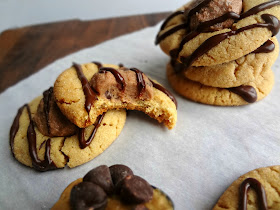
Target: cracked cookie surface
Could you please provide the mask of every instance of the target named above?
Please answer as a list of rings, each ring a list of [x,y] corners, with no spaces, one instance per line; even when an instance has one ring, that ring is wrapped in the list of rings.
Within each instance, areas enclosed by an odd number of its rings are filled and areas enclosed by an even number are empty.
[[[223,194],[219,199],[217,203],[214,207],[213,210],[232,209],[244,209],[240,207],[247,206],[247,209],[280,209],[280,166],[272,166],[270,167],[260,168],[249,172],[241,176],[229,186],[229,187]],[[247,197],[246,194],[247,192],[246,190],[247,186],[249,188]],[[247,202],[243,201],[247,198]]]
[[[159,122],[163,122],[165,126],[170,129],[175,126],[177,119],[176,100],[168,91],[157,83],[151,80],[142,72],[134,67],[129,69],[113,65],[99,65],[92,63],[81,65],[75,64],[70,68],[64,71],[57,79],[54,86],[54,93],[57,104],[62,112],[69,120],[80,128],[89,126],[94,123],[98,116],[104,112],[113,109],[125,109],[142,111]],[[88,85],[82,82],[88,80]]]
[[[276,0],[275,1],[259,0],[243,0],[243,13],[232,16],[228,19],[235,17],[236,21],[231,27],[209,32],[207,26],[203,27],[199,27],[195,30],[188,29],[189,26],[188,17],[189,10],[191,10],[193,6],[192,4],[187,4],[174,13],[164,24],[157,37],[156,43],[159,43],[162,50],[167,54],[175,58],[180,62],[184,63],[188,66],[208,66],[221,64],[235,60],[255,50],[277,33],[279,29],[280,9],[280,2]],[[262,8],[257,10],[255,8],[264,3],[268,3],[268,6]],[[273,6],[269,6],[271,1]]]
[[[82,149],[79,143],[79,131],[82,130],[78,128],[78,133],[71,136],[61,137],[51,137],[43,135],[39,130],[33,119],[42,98],[41,96],[20,108],[12,126],[10,136],[10,142],[12,153],[17,160],[26,166],[33,167],[37,170],[41,171],[45,171],[58,168],[62,168],[67,165],[71,168],[80,165],[89,161],[100,154],[113,143],[120,133],[125,123],[126,118],[126,114],[125,110],[112,110],[107,112],[100,121],[99,126],[91,125],[83,130],[84,138],[88,139],[95,129],[95,134],[89,145]]]
[[[244,100],[244,98],[230,90],[225,88],[220,88],[208,86],[202,84],[198,82],[195,82],[184,77],[179,74],[175,73],[173,68],[169,63],[167,66],[167,77],[173,89],[178,93],[184,97],[194,101],[202,103],[211,105],[228,106],[236,106],[248,104],[248,101]],[[255,91],[256,97],[257,102],[262,99],[269,94],[273,86],[274,82],[274,73],[270,70],[264,70],[260,75],[254,82],[251,82],[241,85],[247,87],[252,87]]]

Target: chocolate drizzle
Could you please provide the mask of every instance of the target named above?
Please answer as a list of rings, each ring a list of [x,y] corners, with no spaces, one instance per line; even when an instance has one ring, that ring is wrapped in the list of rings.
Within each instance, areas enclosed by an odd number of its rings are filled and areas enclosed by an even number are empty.
[[[101,69],[100,67],[99,73],[104,73],[107,71],[111,72],[114,76],[116,80],[121,86],[120,90],[124,90],[125,86],[125,81],[121,74],[116,69],[107,67],[102,67]],[[129,70],[136,72],[137,84],[139,91],[139,98],[142,94],[146,87],[146,84],[143,75],[144,73],[138,69],[136,68],[130,68]],[[177,108],[177,102],[175,98],[170,92],[160,85],[154,82],[150,79],[149,79],[153,86],[155,88],[161,91],[167,95],[175,104]],[[106,96],[109,100],[111,97],[107,92]]]
[[[50,128],[49,119],[50,103],[53,92],[53,87],[50,87],[49,89],[43,92],[43,97],[44,107],[44,111],[46,119],[47,128],[48,132],[49,135],[50,133]]]
[[[216,35],[211,37],[202,43],[190,56],[186,57],[180,57],[181,62],[183,62],[186,66],[186,68],[192,65],[193,63],[196,59],[204,54],[224,40],[231,36],[235,35],[244,31],[247,30],[259,27],[261,28],[265,28],[269,29],[272,33],[272,37],[273,36],[279,31],[280,23],[278,19],[275,16],[267,14],[264,14],[261,16],[265,23],[259,23],[246,26],[239,29],[230,31],[225,33],[219,34]]]
[[[177,11],[173,13],[169,16],[168,16],[164,22],[163,23],[160,29],[161,30],[163,30],[170,20],[179,15],[185,14],[183,13],[186,11],[183,10],[179,10],[181,11]]]
[[[95,126],[90,136],[87,140],[85,140],[85,136],[84,131],[85,133],[85,128],[80,128],[78,133],[78,137],[80,145],[80,148],[83,149],[88,146],[89,146],[92,141],[93,140],[96,133],[101,124],[102,121],[105,115],[105,113],[101,114],[103,115],[98,116],[98,117],[94,125]]]
[[[136,74],[137,81],[137,85],[139,90],[139,97],[143,95],[143,91],[145,90],[146,86],[145,81],[143,77],[143,72],[136,68],[130,68],[130,70],[135,72]]]
[[[280,5],[280,0],[274,0],[267,2],[261,4],[254,7],[240,15],[233,12],[229,12],[219,17],[212,20],[201,23],[193,32],[189,30],[189,25],[190,17],[197,12],[203,7],[207,5],[211,0],[204,0],[185,14],[185,23],[180,24],[170,29],[161,35],[157,35],[155,44],[157,44],[167,37],[181,29],[185,29],[189,31],[185,37],[182,40],[180,44],[178,49],[175,49],[170,52],[171,57],[177,57],[183,48],[186,43],[194,38],[198,35],[203,32],[209,32],[211,31],[210,27],[218,23],[220,23],[228,19],[240,20],[275,6]],[[278,19],[272,15],[264,14],[261,16],[265,23],[259,23],[251,25],[235,30],[225,33],[219,34],[206,40],[198,49],[193,52],[193,54],[186,58],[180,58],[181,62],[186,62],[186,65],[189,66],[199,57],[217,45],[222,41],[230,36],[235,35],[243,31],[258,27],[263,27],[268,28],[272,33],[272,37],[278,33],[280,27],[280,23]],[[161,27],[161,31],[165,27],[172,18],[168,18]],[[170,17],[178,15],[175,11]]]
[[[82,86],[85,96],[85,108],[88,113],[89,113],[94,102],[97,98],[96,93],[92,90],[90,85],[82,70],[81,66],[79,64],[73,63],[73,66],[76,70],[78,76],[82,84]]]
[[[268,209],[267,204],[266,193],[261,183],[257,180],[253,178],[246,178],[242,183],[240,187],[240,197],[239,210],[247,210],[247,195],[249,188],[253,188],[256,192],[259,198],[259,209],[263,210],[267,210]]]
[[[243,86],[243,85],[238,87],[226,88],[230,91],[240,96],[246,101],[249,103],[254,103],[257,99],[257,93],[254,87],[250,86]]]
[[[153,87],[159,90],[167,95],[174,103],[177,109],[177,101],[176,99],[171,92],[170,92],[162,86],[157,83],[153,82],[150,78],[150,80],[153,85]]]
[[[98,69],[102,67],[102,63],[94,61],[92,63],[96,65],[97,65]]]
[[[27,138],[28,142],[29,152],[32,162],[32,164],[35,169],[39,171],[45,171],[55,169],[57,168],[53,161],[51,160],[50,153],[51,145],[50,143],[51,139],[46,140],[45,152],[45,156],[43,161],[42,161],[38,158],[36,144],[36,133],[34,127],[34,123],[32,119],[31,112],[28,104],[25,104],[19,109],[12,126],[10,132],[10,143],[13,155],[14,155],[14,140],[15,136],[18,131],[19,127],[19,120],[24,108],[27,108],[27,110],[30,122],[27,131]]]
[[[19,107],[18,112],[14,120],[10,130],[10,145],[13,156],[14,156],[14,140],[19,128],[19,121],[22,114],[24,108],[28,106],[26,103],[25,105],[23,105],[20,109]]]
[[[120,85],[120,88],[119,89],[123,91],[125,90],[125,88],[126,84],[124,79],[123,77],[116,69],[108,67],[103,67],[99,69],[99,73],[102,73],[111,72],[114,76],[116,80]]]
[[[273,52],[275,48],[275,44],[270,40],[269,40],[266,42],[261,46],[251,53],[268,53]]]

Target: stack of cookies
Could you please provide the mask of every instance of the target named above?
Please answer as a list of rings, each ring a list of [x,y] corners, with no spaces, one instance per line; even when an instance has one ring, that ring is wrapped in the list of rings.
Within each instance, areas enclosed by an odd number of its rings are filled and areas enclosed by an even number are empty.
[[[64,71],[55,81],[54,86],[45,91],[42,96],[40,96],[28,104],[23,105],[18,111],[11,128],[10,133],[10,144],[13,155],[18,161],[39,171],[45,171],[58,168],[62,168],[66,165],[73,167],[80,165],[87,162],[103,152],[119,135],[126,121],[126,109],[142,111],[171,129],[175,126],[177,118],[176,101],[169,91],[154,81],[150,79],[142,72],[138,69],[134,68],[129,69],[121,66],[113,65],[103,65],[96,62],[81,65],[74,63],[72,67]]]
[[[164,22],[156,38],[156,44],[160,44],[161,49],[172,58],[167,67],[167,77],[173,89],[181,95],[191,100],[206,104],[226,106],[235,106],[248,104],[262,99],[270,93],[274,83],[274,75],[271,68],[279,53],[279,45],[275,35],[278,33],[280,25],[280,0],[275,0],[201,0],[188,3],[168,17]]]

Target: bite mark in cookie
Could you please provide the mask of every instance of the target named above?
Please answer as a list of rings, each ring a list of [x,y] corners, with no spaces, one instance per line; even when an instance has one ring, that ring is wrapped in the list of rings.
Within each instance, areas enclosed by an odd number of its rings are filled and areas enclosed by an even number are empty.
[[[113,65],[103,65],[103,66],[92,64],[79,65],[75,65],[61,74],[55,82],[54,91],[56,100],[59,107],[63,114],[75,124],[79,127],[85,127],[94,123],[97,117],[103,113],[111,109],[119,109],[123,108],[142,111],[160,122],[162,122],[170,129],[174,127],[177,118],[176,101],[172,94],[160,85],[152,81],[141,71],[135,68],[129,69]],[[91,75],[86,78],[90,83],[92,87],[92,91],[97,93],[97,98],[93,100],[89,113],[84,107],[86,103],[86,95],[81,87],[81,83],[76,79],[77,75],[75,72],[77,67],[81,68],[84,74]],[[67,86],[68,94],[61,94]],[[78,96],[80,100],[75,100]],[[75,79],[75,83],[71,82]],[[70,100],[70,104],[66,102]]]

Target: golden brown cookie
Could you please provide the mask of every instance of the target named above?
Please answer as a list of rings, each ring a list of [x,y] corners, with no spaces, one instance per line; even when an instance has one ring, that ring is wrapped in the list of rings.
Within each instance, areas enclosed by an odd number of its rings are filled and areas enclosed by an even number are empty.
[[[126,166],[117,164],[110,167],[103,165],[97,167],[88,172],[84,177],[73,182],[64,190],[56,204],[52,208],[52,210],[65,209],[65,210],[72,209],[101,209],[112,210],[116,209],[129,210],[133,209],[146,210],[146,209],[153,210],[171,210],[175,208],[170,198],[163,192],[160,189],[153,187],[146,181],[142,178],[133,174],[132,170]]]
[[[163,124],[170,129],[174,127],[177,119],[177,113],[175,99],[167,90],[155,82],[151,80],[142,72],[134,67],[129,69],[113,65],[103,65],[91,63],[82,65],[75,64],[70,68],[64,71],[57,79],[54,86],[54,94],[58,105],[63,114],[72,122],[81,128],[86,127],[94,123],[99,115],[111,109],[125,109],[142,111]]]
[[[273,86],[274,82],[274,73],[270,70],[263,71],[260,75],[254,82],[250,82],[241,86],[233,88],[228,89],[224,88],[220,88],[208,86],[203,85],[200,83],[192,81],[179,74],[175,74],[174,70],[169,63],[167,66],[167,77],[173,89],[178,93],[184,97],[194,101],[206,104],[224,106],[234,106],[243,105],[257,101],[262,99],[269,94]]]
[[[265,47],[270,52],[260,53],[251,53],[245,56],[234,61],[213,66],[201,67],[196,67],[192,66],[184,69],[184,73],[185,77],[193,81],[198,82],[204,85],[214,87],[227,88],[239,86],[250,82],[254,82],[259,76],[263,71],[268,70],[270,71],[271,67],[275,61],[279,53],[279,44],[275,36],[271,40],[267,41]]]
[[[256,169],[245,174],[240,177],[235,181],[231,185],[224,193],[219,199],[217,203],[213,209],[215,210],[230,209],[228,210],[241,209],[258,209],[280,209],[280,198],[279,194],[280,190],[280,166],[273,166],[269,167]]]
[[[67,165],[71,168],[80,165],[89,161],[101,153],[112,144],[112,143],[119,135],[125,123],[126,118],[126,114],[125,110],[111,110],[100,117],[96,123],[84,129],[77,128],[74,124],[74,134],[69,135],[65,133],[60,137],[51,137],[43,134],[39,130],[43,129],[47,126],[38,127],[37,125],[38,121],[35,122],[34,118],[38,113],[38,109],[42,96],[41,96],[20,108],[14,120],[10,133],[10,142],[12,153],[17,160],[26,166],[33,167],[37,170],[41,171],[45,171],[58,168],[62,168]],[[55,126],[50,126],[51,129],[57,130]],[[54,121],[54,119],[50,117],[48,121]],[[60,130],[65,130],[61,125]],[[42,113],[39,110],[39,115]],[[45,116],[52,116],[48,114]]]
[[[276,35],[279,30],[280,8],[280,4],[278,0],[242,0],[243,9],[240,15],[237,11],[225,10],[216,17],[208,13],[209,19],[206,19],[198,24],[194,29],[190,27],[194,15],[206,11],[210,6],[210,9],[219,11],[223,8],[211,4],[215,0],[202,0],[185,5],[170,16],[164,23],[157,37],[156,42],[160,44],[161,49],[167,54],[188,66],[209,66],[216,65],[232,61],[246,55],[255,50],[263,44],[272,36]],[[210,28],[214,25],[232,19],[236,21],[230,26],[214,29]]]

